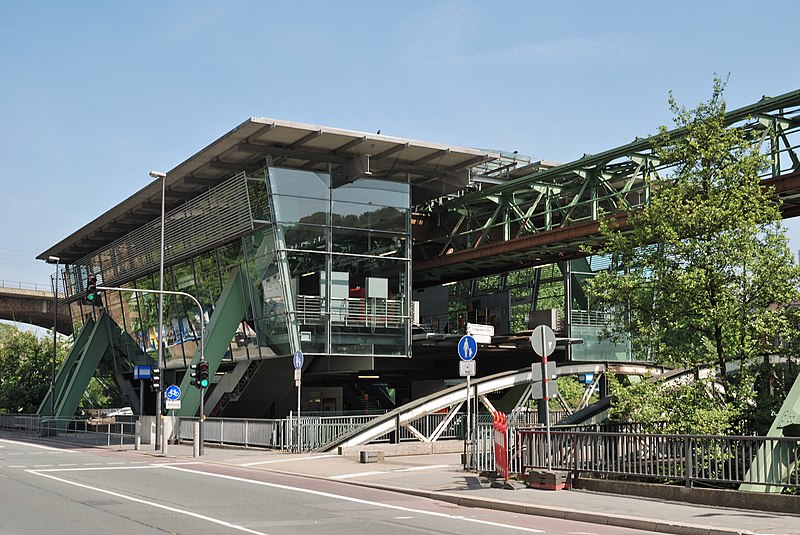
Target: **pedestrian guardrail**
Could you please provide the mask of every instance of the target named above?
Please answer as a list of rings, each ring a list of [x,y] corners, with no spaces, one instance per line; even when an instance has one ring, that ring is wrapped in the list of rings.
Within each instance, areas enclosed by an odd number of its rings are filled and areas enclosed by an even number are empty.
[[[365,425],[379,415],[321,416],[299,418],[299,434],[300,440],[298,445],[298,419],[292,415],[284,419],[253,419],[207,418],[203,424],[204,442],[224,445],[235,445],[247,447],[259,447],[291,451],[308,451],[322,449],[329,443],[346,434]],[[430,433],[446,419],[447,414],[428,414],[414,421],[414,428],[423,433]],[[183,441],[192,441],[194,434],[194,423],[198,418],[180,417],[176,426],[176,438]],[[452,421],[439,437],[441,439],[463,439],[463,418],[457,418]],[[376,443],[395,441],[418,441],[419,439],[406,429],[401,427],[398,438],[392,431],[372,442]]]
[[[59,418],[44,418],[40,419],[38,435],[54,439],[59,439],[87,445],[123,446],[127,444],[134,444],[135,440],[136,426],[136,421],[117,421],[112,419],[88,420],[65,419]]]
[[[774,437],[652,434],[613,432],[551,431],[549,453],[545,429],[522,429],[510,431],[509,469],[514,473],[524,473],[529,469],[551,468],[576,473],[589,473],[666,482],[681,481],[691,487],[696,481],[732,487],[746,482],[762,485],[777,484],[787,487],[800,487],[800,437]],[[483,462],[482,469],[487,469],[494,464],[492,445],[489,441],[490,425],[481,428],[481,454],[477,457]],[[773,462],[765,462],[769,456]]]

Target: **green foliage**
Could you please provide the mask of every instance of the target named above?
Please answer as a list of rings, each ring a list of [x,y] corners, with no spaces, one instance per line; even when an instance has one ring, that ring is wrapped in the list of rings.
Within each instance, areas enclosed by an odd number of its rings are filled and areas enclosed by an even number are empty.
[[[585,391],[584,386],[574,377],[566,376],[562,376],[557,378],[558,389],[561,396],[572,409],[576,409],[579,405]]]
[[[604,220],[600,229],[607,242],[600,252],[613,254],[618,268],[596,275],[586,290],[596,305],[611,311],[615,319],[608,335],[615,339],[629,332],[635,354],[668,366],[716,368],[723,393],[721,402],[710,406],[703,404],[711,391],[707,383],[654,392],[652,386],[638,386],[631,390],[653,406],[655,414],[664,414],[663,399],[694,405],[694,414],[682,414],[696,428],[721,429],[724,418],[733,418],[743,404],[753,400],[754,365],[763,355],[775,353],[774,340],[790,340],[795,336],[787,305],[797,300],[800,270],[794,263],[780,219],[779,205],[773,192],[764,188],[758,175],[766,163],[754,141],[760,133],[725,127],[724,83],[716,78],[710,100],[691,110],[678,106],[670,94],[670,105],[676,124],[685,134],[671,138],[664,126],[654,144],[655,156],[672,169],[672,175],[651,184],[652,200],[646,208],[628,213],[629,229],[617,229]],[[731,361],[741,362],[740,382],[733,384],[723,372]],[[627,413],[650,419],[645,406]],[[683,408],[671,407],[674,415]]]
[[[121,407],[126,404],[122,397],[121,393],[117,384],[112,380],[106,380],[96,377],[92,377],[82,398],[79,404],[79,409],[91,409],[115,407]]]
[[[52,337],[37,338],[33,333],[19,330],[15,327],[7,325],[0,325],[0,398],[0,411],[31,413],[36,412],[50,388],[53,352]],[[57,342],[57,366],[62,362],[68,350],[66,342]]]
[[[733,403],[726,403],[715,390],[715,384],[708,380],[698,380],[676,385],[667,385],[662,382],[641,381],[627,385],[609,375],[609,385],[611,392],[615,397],[610,413],[611,418],[618,421],[642,424],[644,432],[652,433],[724,435],[730,431],[730,423],[738,420],[742,415],[743,406]]]

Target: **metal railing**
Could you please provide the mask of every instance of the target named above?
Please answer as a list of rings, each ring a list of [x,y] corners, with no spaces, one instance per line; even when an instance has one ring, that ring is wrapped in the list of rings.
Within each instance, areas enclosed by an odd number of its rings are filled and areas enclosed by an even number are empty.
[[[225,445],[234,445],[246,447],[259,447],[289,451],[309,451],[321,449],[338,438],[363,426],[379,415],[365,415],[300,417],[299,445],[297,438],[298,421],[294,415],[283,419],[251,419],[207,418],[204,423],[204,442]],[[436,414],[424,415],[411,423],[418,432],[427,435],[437,428],[448,414]],[[193,438],[195,418],[178,418],[175,431],[177,440],[189,441]],[[464,435],[464,417],[456,417],[438,438],[443,439],[462,439]],[[400,427],[399,436],[394,436],[394,430],[372,441],[376,443],[395,441],[418,441],[417,437],[404,427]]]
[[[0,280],[0,288],[16,289],[21,290],[31,290],[43,292],[48,292],[52,293],[53,289],[51,285],[35,283],[20,282],[16,281]]]
[[[398,300],[367,298],[331,298],[331,324],[359,327],[365,326],[372,327],[398,327],[403,324],[405,317],[403,313],[403,300]],[[296,313],[299,321],[304,324],[323,324],[325,319],[325,307],[324,298],[319,296],[297,295]]]
[[[700,482],[731,486],[743,483],[772,484],[779,482],[781,486],[800,487],[800,438],[786,437],[777,438],[745,436],[681,435],[608,432],[552,431],[549,461],[553,469],[664,481],[682,481],[688,486]],[[524,429],[509,435],[511,449],[510,470],[523,474],[528,468],[544,468],[548,466],[548,454],[544,429]],[[763,448],[774,462],[765,462],[759,452]]]
[[[0,428],[10,430],[32,436],[45,437],[53,439],[59,439],[89,445],[103,445],[107,446],[133,444],[135,439],[136,421],[120,421],[112,419],[98,420],[73,419],[41,417],[33,414],[0,414]]]

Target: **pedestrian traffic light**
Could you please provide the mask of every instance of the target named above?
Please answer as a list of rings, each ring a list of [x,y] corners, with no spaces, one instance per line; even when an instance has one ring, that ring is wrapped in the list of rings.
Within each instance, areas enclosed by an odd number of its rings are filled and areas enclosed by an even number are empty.
[[[151,376],[151,385],[152,389],[157,391],[161,389],[161,369],[156,367],[152,369]]]
[[[102,306],[100,295],[97,289],[97,277],[94,275],[89,275],[87,283],[87,289],[86,300],[88,304],[95,306]]]
[[[198,368],[198,377],[197,379],[198,387],[203,388],[207,388],[209,385],[209,363],[204,361],[199,363]]]

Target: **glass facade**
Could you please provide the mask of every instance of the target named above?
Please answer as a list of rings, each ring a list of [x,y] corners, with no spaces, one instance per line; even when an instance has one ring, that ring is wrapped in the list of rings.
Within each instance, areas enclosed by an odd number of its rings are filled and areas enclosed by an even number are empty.
[[[233,267],[244,270],[250,307],[231,341],[226,358],[235,360],[287,356],[301,349],[306,355],[405,357],[410,351],[409,279],[410,275],[410,185],[367,178],[334,187],[343,181],[329,174],[269,167],[244,178],[253,230],[219,245],[198,250],[189,258],[166,264],[164,290],[190,293],[202,303],[202,312],[189,297],[164,295],[164,333],[157,333],[158,294],[126,292],[105,292],[104,304],[114,319],[143,350],[155,356],[160,338],[164,343],[167,368],[185,367],[191,361],[199,341],[201,321],[209,322]],[[80,294],[90,273],[96,275],[103,286],[108,266],[74,265],[67,274],[72,295]],[[158,273],[150,272],[115,285],[130,288],[158,290]],[[79,325],[92,309],[79,299],[71,303],[73,316]],[[166,246],[173,247],[168,226]],[[216,208],[210,207],[206,218],[219,217],[211,212]]]

